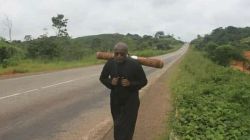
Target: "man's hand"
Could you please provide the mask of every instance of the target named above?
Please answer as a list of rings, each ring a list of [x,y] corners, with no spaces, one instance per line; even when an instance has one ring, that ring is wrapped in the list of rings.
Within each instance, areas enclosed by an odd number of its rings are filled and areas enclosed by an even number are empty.
[[[118,84],[119,77],[116,77],[112,79],[111,83],[113,86],[117,86]]]
[[[130,85],[130,81],[128,79],[124,79],[123,76],[121,80],[121,85],[125,87],[131,86]]]

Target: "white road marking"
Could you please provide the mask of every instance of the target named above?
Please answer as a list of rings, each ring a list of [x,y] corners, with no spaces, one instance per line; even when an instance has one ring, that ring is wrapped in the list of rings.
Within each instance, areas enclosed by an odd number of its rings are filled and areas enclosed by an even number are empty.
[[[2,97],[0,97],[0,100],[12,97],[24,94],[29,93],[34,91],[38,91],[38,89],[31,89],[33,90],[29,90],[24,92],[17,93],[10,95]]]
[[[60,82],[62,83],[57,83],[55,84],[42,87],[40,88],[44,89],[57,86],[63,84],[69,83],[77,80],[68,80],[70,81]]]
[[[37,91],[48,88],[53,87],[54,87],[65,84],[73,82],[79,80],[89,78],[90,78],[100,75],[98,74],[94,74],[92,75],[91,75],[87,77],[79,78],[75,79],[62,82],[50,85],[45,86],[40,88],[41,89],[34,89],[22,92],[16,93],[6,96],[0,97],[0,101],[1,100],[17,96],[29,93],[36,91]]]

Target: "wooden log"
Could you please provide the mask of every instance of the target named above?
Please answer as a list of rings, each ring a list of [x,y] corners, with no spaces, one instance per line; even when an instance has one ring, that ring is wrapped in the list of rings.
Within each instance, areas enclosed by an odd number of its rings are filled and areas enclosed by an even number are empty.
[[[152,58],[141,57],[135,56],[128,56],[130,57],[137,60],[141,65],[143,65],[156,68],[162,68],[164,65],[163,61],[158,59]],[[113,53],[109,52],[97,52],[96,54],[96,58],[99,59],[106,59],[104,60],[112,59],[114,57]]]

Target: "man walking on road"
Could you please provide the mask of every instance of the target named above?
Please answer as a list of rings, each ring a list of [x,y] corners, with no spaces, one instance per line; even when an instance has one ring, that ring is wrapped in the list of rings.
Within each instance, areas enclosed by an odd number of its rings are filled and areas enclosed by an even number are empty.
[[[107,88],[111,89],[110,100],[111,112],[113,120],[114,126],[114,140],[132,140],[138,112],[139,107],[140,103],[138,94],[140,89],[147,84],[147,80],[144,72],[141,65],[137,61],[132,59],[128,57],[128,47],[124,42],[120,42],[115,45],[114,50],[114,58],[108,60],[104,66],[100,76],[100,80]]]

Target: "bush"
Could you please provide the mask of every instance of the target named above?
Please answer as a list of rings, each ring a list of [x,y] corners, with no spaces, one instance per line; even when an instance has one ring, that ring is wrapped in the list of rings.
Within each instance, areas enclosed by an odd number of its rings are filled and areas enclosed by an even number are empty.
[[[233,46],[229,45],[221,45],[223,46],[216,47],[213,52],[214,53],[212,57],[213,57],[214,61],[215,61],[219,64],[225,66],[226,66],[230,65],[230,61],[233,60],[244,60],[244,58],[241,53],[240,50],[235,49]]]
[[[21,49],[17,47],[11,45],[4,42],[1,42],[0,40],[0,64],[5,68],[9,66],[12,66],[17,65],[20,60],[24,58],[24,51]]]
[[[33,58],[46,59],[44,60],[57,58],[60,56],[60,52],[62,51],[56,43],[54,38],[40,38],[42,39],[35,40],[31,42],[28,46],[28,56],[31,58]]]

